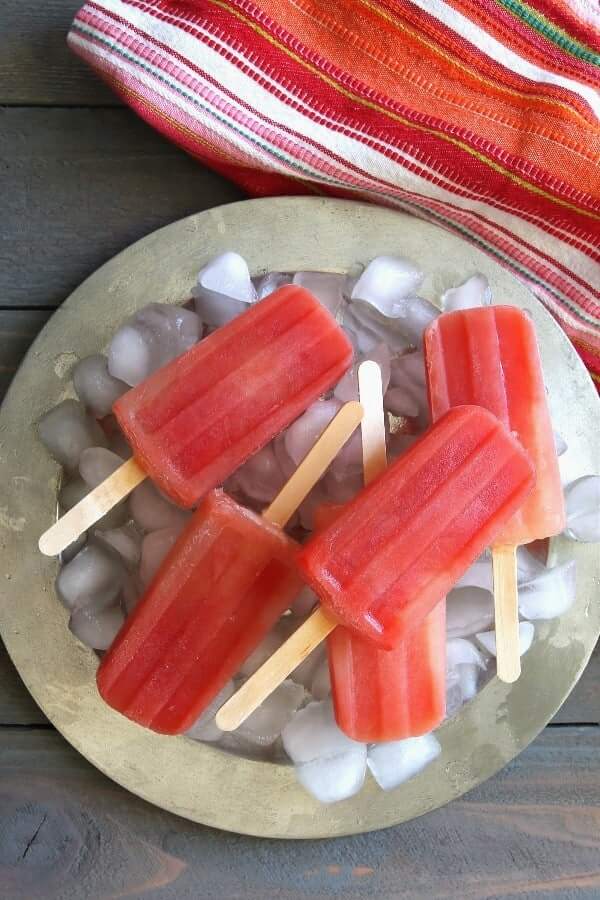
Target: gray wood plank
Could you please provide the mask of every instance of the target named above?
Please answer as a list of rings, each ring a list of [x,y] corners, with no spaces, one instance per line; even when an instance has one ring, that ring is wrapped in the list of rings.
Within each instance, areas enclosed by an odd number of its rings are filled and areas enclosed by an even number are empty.
[[[0,897],[72,900],[132,896],[179,900],[269,900],[310,900],[339,897],[370,900],[453,898],[468,900],[541,897],[562,900],[597,898],[600,893],[600,728],[549,729],[504,771],[459,801],[418,820],[382,832],[331,841],[288,842],[253,839],[207,829],[165,813],[133,797],[94,770],[54,732],[4,728],[0,732]]]
[[[3,198],[3,213],[0,223],[0,294],[3,306],[57,306],[86,276],[117,252],[149,232],[189,214],[243,197],[234,185],[192,160],[124,109],[9,109],[0,110],[0,192]]]
[[[121,105],[114,94],[93,74],[92,70],[81,61],[66,47],[66,35],[74,14],[82,4],[79,0],[47,0],[43,3],[26,3],[21,0],[2,0],[0,7],[0,104],[49,105]]]
[[[25,687],[11,661],[0,639],[0,726],[11,725],[36,725],[48,723],[46,718]],[[2,732],[0,732],[0,744],[2,741]],[[1,896],[1,884],[0,880],[0,898]]]
[[[50,315],[50,311],[26,310],[8,310],[0,308],[0,402],[4,395],[17,368],[31,343]]]

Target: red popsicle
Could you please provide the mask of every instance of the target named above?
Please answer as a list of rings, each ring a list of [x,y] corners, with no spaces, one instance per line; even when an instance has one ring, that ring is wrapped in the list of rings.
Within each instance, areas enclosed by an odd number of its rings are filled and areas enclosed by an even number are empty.
[[[344,507],[343,514],[323,532],[310,539],[299,555],[299,568],[330,616],[385,649],[391,649],[423,620],[484,549],[489,546],[529,493],[534,479],[531,463],[519,443],[492,414],[478,407],[458,407],[451,410],[391,466]]]
[[[40,549],[49,556],[60,552],[149,475],[158,487],[180,505],[190,508],[295,419],[324,392],[333,386],[351,364],[353,349],[346,335],[326,308],[309,291],[294,285],[284,286],[206,338],[122,396],[115,404],[113,410],[133,450],[135,455],[50,528],[40,539]]]
[[[327,639],[329,667],[335,716],[338,725],[350,738],[369,743],[400,740],[425,734],[439,725],[445,714],[446,688],[446,659],[445,600],[441,600],[425,619],[412,629],[411,634],[392,650],[381,650],[373,646],[372,642],[341,626],[333,630]],[[366,371],[366,366],[359,369],[359,393],[364,415],[361,427],[363,447],[363,462],[366,485],[386,468],[385,420],[380,369]],[[315,512],[316,529],[328,527],[341,513],[343,506],[324,506]]]
[[[349,737],[362,742],[394,741],[425,734],[438,726],[445,716],[446,656],[445,605],[443,600],[392,650],[378,650],[369,640],[357,636],[348,629],[339,626],[328,637],[329,666],[336,723]]]
[[[530,318],[518,308],[509,306],[491,306],[447,313],[437,318],[426,331],[424,342],[431,416],[435,421],[454,405],[473,404],[489,409],[516,436],[528,452],[536,471],[536,483],[528,498],[496,538],[496,544],[518,545],[559,533],[565,526],[564,502],[554,440],[534,326]]]
[[[105,702],[129,718],[160,733],[177,734],[187,730],[265,636],[294,598],[302,585],[295,567],[296,545],[282,530],[240,506],[220,490],[214,490],[206,498],[163,563],[161,569],[102,660],[97,673],[97,686]]]
[[[339,379],[352,362],[352,346],[331,315],[307,290],[291,285],[282,287],[181,356],[123,395],[114,405],[114,412],[141,466],[163,491],[184,507],[192,506],[299,416],[315,400]]]
[[[533,322],[522,310],[509,306],[490,306],[446,313],[435,320],[426,331],[424,345],[431,413],[434,421],[455,405],[475,404],[490,410],[519,440],[528,453],[536,470],[536,483],[528,498],[493,541],[494,589],[496,605],[497,659],[499,678],[514,682],[520,671],[518,627],[518,606],[515,550],[517,545],[556,534],[563,530],[565,522],[564,501],[541,364]]]

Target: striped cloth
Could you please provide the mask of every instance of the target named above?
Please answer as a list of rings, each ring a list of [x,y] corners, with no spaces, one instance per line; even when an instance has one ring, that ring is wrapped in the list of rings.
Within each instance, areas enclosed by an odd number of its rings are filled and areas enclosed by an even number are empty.
[[[600,387],[600,145],[599,110],[600,18],[596,0],[313,0],[99,0],[85,3],[75,19],[68,38],[71,48],[91,65],[139,115],[195,157],[234,180],[252,195],[319,193],[366,200],[407,211],[459,233],[514,270],[562,324]]]

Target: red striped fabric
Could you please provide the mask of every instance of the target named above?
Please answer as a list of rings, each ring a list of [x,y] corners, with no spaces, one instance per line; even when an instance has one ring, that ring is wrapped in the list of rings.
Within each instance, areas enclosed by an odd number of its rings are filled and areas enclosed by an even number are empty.
[[[83,5],[70,30],[69,43],[144,119],[195,157],[236,181],[253,196],[314,192],[367,200],[411,212],[456,232],[484,249],[526,282],[563,326],[600,387],[600,129],[599,124],[600,16],[582,0],[327,0],[104,0]]]

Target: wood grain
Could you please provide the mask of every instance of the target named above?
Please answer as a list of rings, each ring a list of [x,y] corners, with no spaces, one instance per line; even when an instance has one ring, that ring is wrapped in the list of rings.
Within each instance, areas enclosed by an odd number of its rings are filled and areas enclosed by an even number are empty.
[[[0,7],[0,105],[121,105],[114,94],[95,76],[93,72],[70,51],[66,44],[66,35],[73,17],[82,3],[78,0],[47,0],[43,3],[27,3],[20,0],[2,0]]]
[[[50,315],[49,311],[25,310],[8,310],[0,308],[0,402],[4,395],[17,368],[31,343]]]
[[[0,643],[0,726],[9,725],[37,725],[47,723],[47,719],[28,692],[18,675],[1,640]],[[2,742],[2,733],[0,729],[0,746]],[[0,897],[2,896],[0,883]]]
[[[163,139],[126,109],[8,109],[0,110],[0,192],[3,198],[3,212],[0,222],[0,294],[3,306],[45,307],[58,305],[78,284],[106,260],[143,235],[191,213],[242,198],[242,192],[226,180],[204,168]]]
[[[300,900],[331,897],[421,900],[433,898],[476,900],[513,897],[570,899],[597,898],[600,892],[600,784],[597,761],[600,750],[600,730],[593,728],[548,729],[533,745],[496,777],[464,798],[425,817],[386,831],[331,841],[266,841],[213,831],[164,813],[126,793],[92,768],[54,732],[3,728],[0,746],[0,897],[72,900],[133,896],[188,900],[270,900]]]

